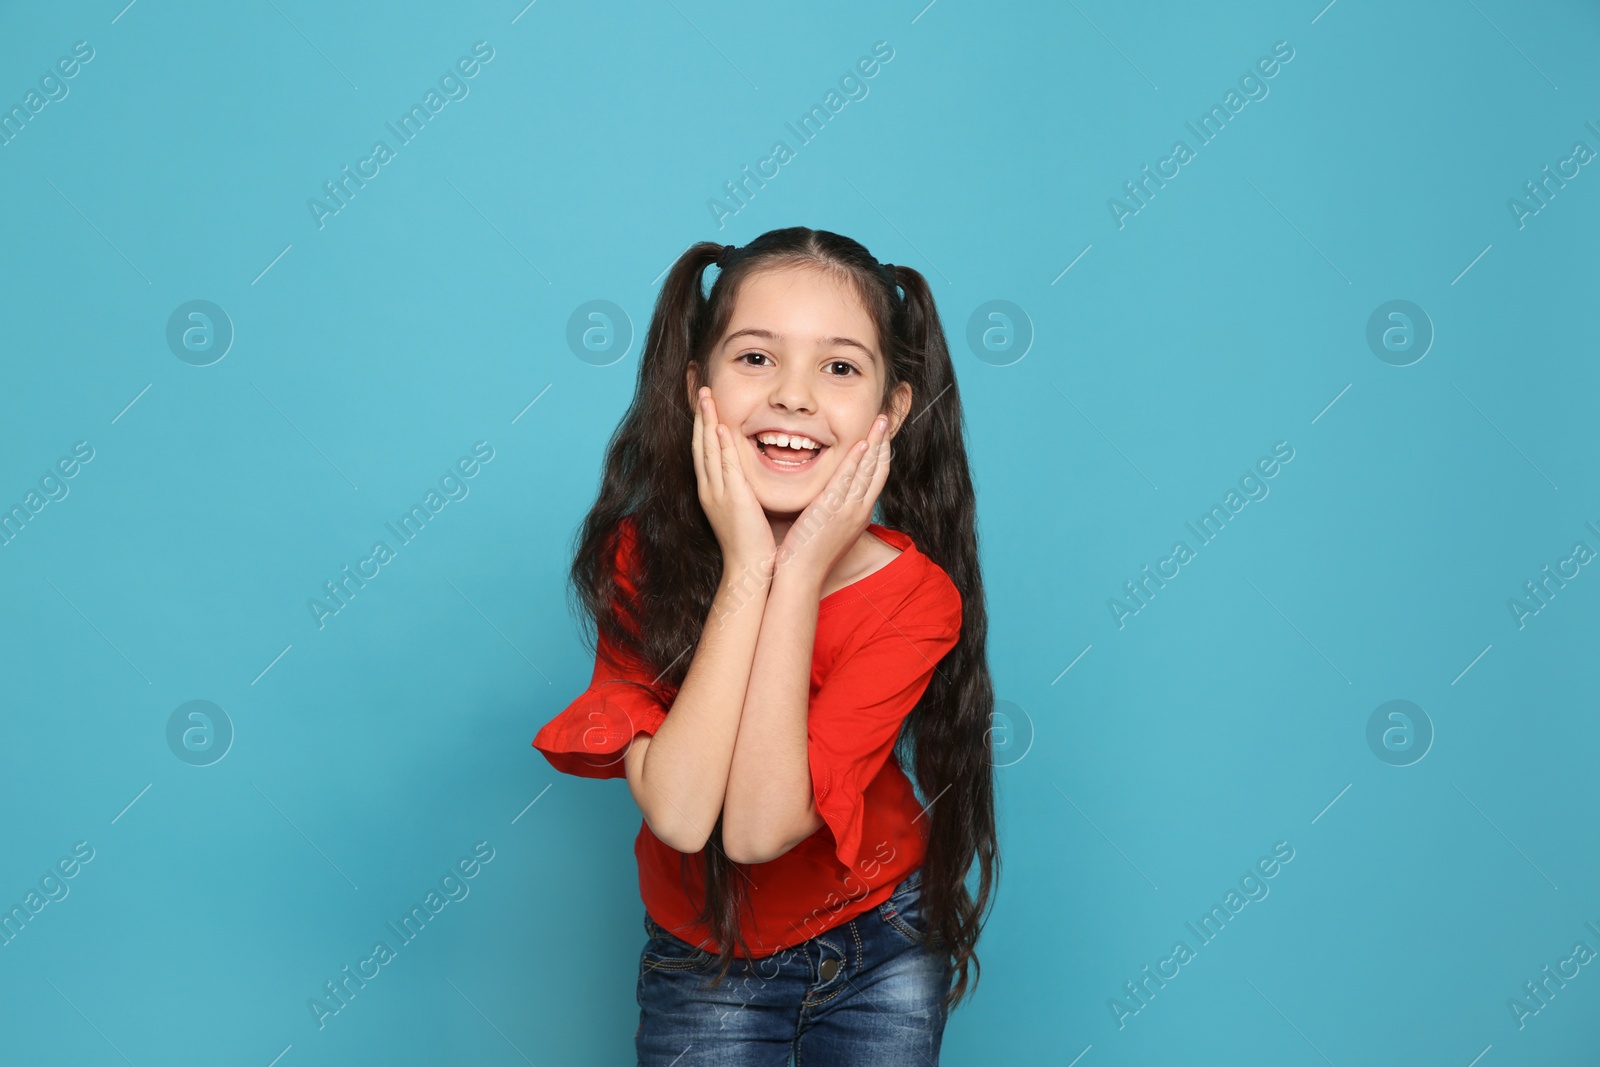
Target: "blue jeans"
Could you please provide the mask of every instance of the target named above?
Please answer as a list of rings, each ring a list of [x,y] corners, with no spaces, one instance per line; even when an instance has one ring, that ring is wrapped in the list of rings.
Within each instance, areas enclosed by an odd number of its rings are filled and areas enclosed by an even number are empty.
[[[937,1067],[946,1014],[942,1001],[951,976],[942,947],[931,946],[923,927],[919,868],[904,879],[881,905],[811,939],[767,957],[750,960],[736,958],[718,988],[707,988],[716,957],[670,934],[645,914],[644,926],[649,937],[641,954],[637,996],[641,1011],[636,1046],[639,1067],[825,1067]]]

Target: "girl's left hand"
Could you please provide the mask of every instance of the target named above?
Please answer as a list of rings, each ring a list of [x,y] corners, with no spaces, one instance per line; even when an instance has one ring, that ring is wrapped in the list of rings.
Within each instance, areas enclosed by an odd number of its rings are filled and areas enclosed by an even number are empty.
[[[777,551],[778,569],[806,576],[820,586],[837,562],[854,546],[869,523],[877,499],[888,477],[891,451],[887,435],[887,416],[880,415],[873,423],[865,442],[857,442],[840,464],[830,482],[793,523]]]

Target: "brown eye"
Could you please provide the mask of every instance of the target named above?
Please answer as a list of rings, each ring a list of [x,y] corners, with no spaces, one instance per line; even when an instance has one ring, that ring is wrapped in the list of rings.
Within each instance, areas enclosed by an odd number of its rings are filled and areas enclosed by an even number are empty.
[[[846,361],[840,360],[830,362],[830,366],[842,366],[847,368],[847,372],[837,376],[848,376],[849,372],[860,373],[858,369],[852,364]]]

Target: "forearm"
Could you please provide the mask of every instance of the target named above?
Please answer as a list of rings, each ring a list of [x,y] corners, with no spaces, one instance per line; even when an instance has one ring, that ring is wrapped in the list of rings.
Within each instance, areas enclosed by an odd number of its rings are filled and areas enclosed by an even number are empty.
[[[813,790],[809,766],[807,724],[812,663],[822,581],[803,572],[779,569],[767,598],[729,770],[723,809],[723,838],[731,857],[762,863],[786,852],[812,832],[816,824],[811,818]]]
[[[739,722],[770,584],[757,565],[727,565],[691,663],[668,716],[655,733],[643,755],[634,796],[655,836],[681,852],[697,852],[703,849],[721,811]]]

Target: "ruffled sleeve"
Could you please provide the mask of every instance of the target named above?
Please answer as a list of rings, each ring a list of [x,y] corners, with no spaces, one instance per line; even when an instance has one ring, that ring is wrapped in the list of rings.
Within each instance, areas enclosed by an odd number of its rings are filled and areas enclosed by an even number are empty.
[[[926,582],[854,649],[848,651],[819,688],[808,711],[808,752],[816,809],[834,836],[838,861],[853,870],[861,847],[865,812],[863,793],[890,757],[903,722],[926,689],[940,660],[959,641],[962,613],[960,594],[942,571],[934,571],[939,579]]]
[[[597,778],[625,777],[624,756],[634,737],[641,732],[653,735],[665,720],[674,691],[665,686],[657,693],[657,677],[639,661],[621,650],[599,632],[595,665],[588,689],[539,730],[532,742],[557,771],[582,777]],[[618,548],[619,583],[627,596],[636,589],[627,570],[633,546],[632,518],[624,521]]]
[[[667,710],[647,688],[654,678],[617,650],[601,634],[594,672],[587,690],[539,730],[532,743],[558,771],[582,777],[609,778],[625,777],[624,753],[635,736],[642,732],[653,736],[667,716]]]

